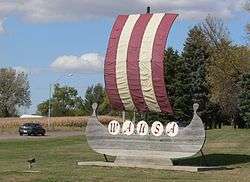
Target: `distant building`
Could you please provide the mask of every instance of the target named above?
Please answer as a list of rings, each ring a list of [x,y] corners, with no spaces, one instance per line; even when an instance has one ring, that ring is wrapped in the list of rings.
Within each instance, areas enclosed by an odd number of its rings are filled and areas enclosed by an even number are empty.
[[[44,116],[35,115],[31,115],[23,114],[25,115],[21,115],[20,118],[42,118]]]

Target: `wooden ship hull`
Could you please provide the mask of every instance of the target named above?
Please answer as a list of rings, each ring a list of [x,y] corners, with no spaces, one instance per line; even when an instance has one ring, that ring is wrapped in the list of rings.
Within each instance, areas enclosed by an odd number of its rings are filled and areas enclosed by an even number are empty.
[[[194,155],[201,150],[205,140],[205,132],[204,127],[202,121],[195,111],[194,115],[192,120],[188,126],[184,128],[179,128],[179,131],[177,135],[173,137],[171,137],[165,134],[161,136],[155,136],[150,134],[143,136],[137,134],[133,134],[129,136],[125,135],[121,133],[117,135],[112,135],[108,132],[108,128],[99,122],[96,116],[93,116],[89,119],[86,130],[86,135],[89,146],[95,151],[99,153],[113,156],[126,157],[131,157],[134,159],[141,158],[148,159],[152,158],[161,160],[165,158],[167,159],[189,157]]]

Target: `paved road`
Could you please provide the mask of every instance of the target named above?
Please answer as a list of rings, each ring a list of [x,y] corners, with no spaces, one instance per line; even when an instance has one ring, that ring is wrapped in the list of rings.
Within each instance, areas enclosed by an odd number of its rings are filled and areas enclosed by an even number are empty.
[[[35,139],[39,138],[40,139],[55,138],[71,136],[79,136],[84,135],[83,131],[56,131],[54,132],[47,132],[45,136],[29,136],[23,135],[25,136],[19,136],[19,134],[17,133],[0,133],[0,141],[3,140],[22,139],[24,140],[27,139],[31,139],[29,138]]]

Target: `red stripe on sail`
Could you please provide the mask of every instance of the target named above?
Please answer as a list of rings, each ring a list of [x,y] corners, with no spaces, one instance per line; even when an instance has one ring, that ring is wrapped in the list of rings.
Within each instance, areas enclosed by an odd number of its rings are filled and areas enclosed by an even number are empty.
[[[145,101],[144,98],[141,86],[140,77],[139,62],[139,58],[140,50],[144,33],[146,28],[149,21],[152,16],[152,14],[146,14],[144,15],[140,15],[140,16],[135,25],[132,32],[130,39],[128,48],[127,61],[127,75],[129,88],[132,99],[137,110],[141,112],[145,112],[149,110]]]
[[[119,15],[116,20],[113,26],[109,40],[105,61],[104,68],[104,75],[106,92],[108,96],[111,105],[114,109],[123,110],[124,108],[123,104],[119,95],[116,79],[116,58],[118,45],[121,33],[124,26],[128,18],[128,15]]]
[[[164,55],[164,51],[168,35],[169,32],[173,23],[177,16],[176,14],[165,14],[161,21],[156,33],[153,46],[152,59],[152,75],[154,91],[156,96],[156,98],[162,112],[173,113],[172,107],[171,106],[167,95],[166,90],[164,79],[164,70],[163,63]]]

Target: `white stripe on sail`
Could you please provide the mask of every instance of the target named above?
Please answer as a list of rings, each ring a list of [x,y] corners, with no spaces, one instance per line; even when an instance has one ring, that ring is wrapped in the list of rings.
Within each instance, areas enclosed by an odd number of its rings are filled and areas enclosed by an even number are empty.
[[[134,104],[131,97],[128,84],[127,75],[127,54],[129,42],[135,24],[140,16],[139,14],[137,15],[130,15],[127,20],[125,24],[121,33],[118,45],[116,60],[116,79],[118,91],[119,94],[123,104],[126,110],[134,110],[135,108]]]
[[[139,62],[140,73],[141,85],[142,90],[145,101],[150,111],[154,111],[161,112],[160,108],[156,99],[156,98],[153,86],[152,73],[151,63],[152,57],[152,52],[154,41],[155,36],[157,29],[160,24],[161,21],[165,14],[163,13],[159,13],[161,14],[153,14],[145,30],[140,51]]]

